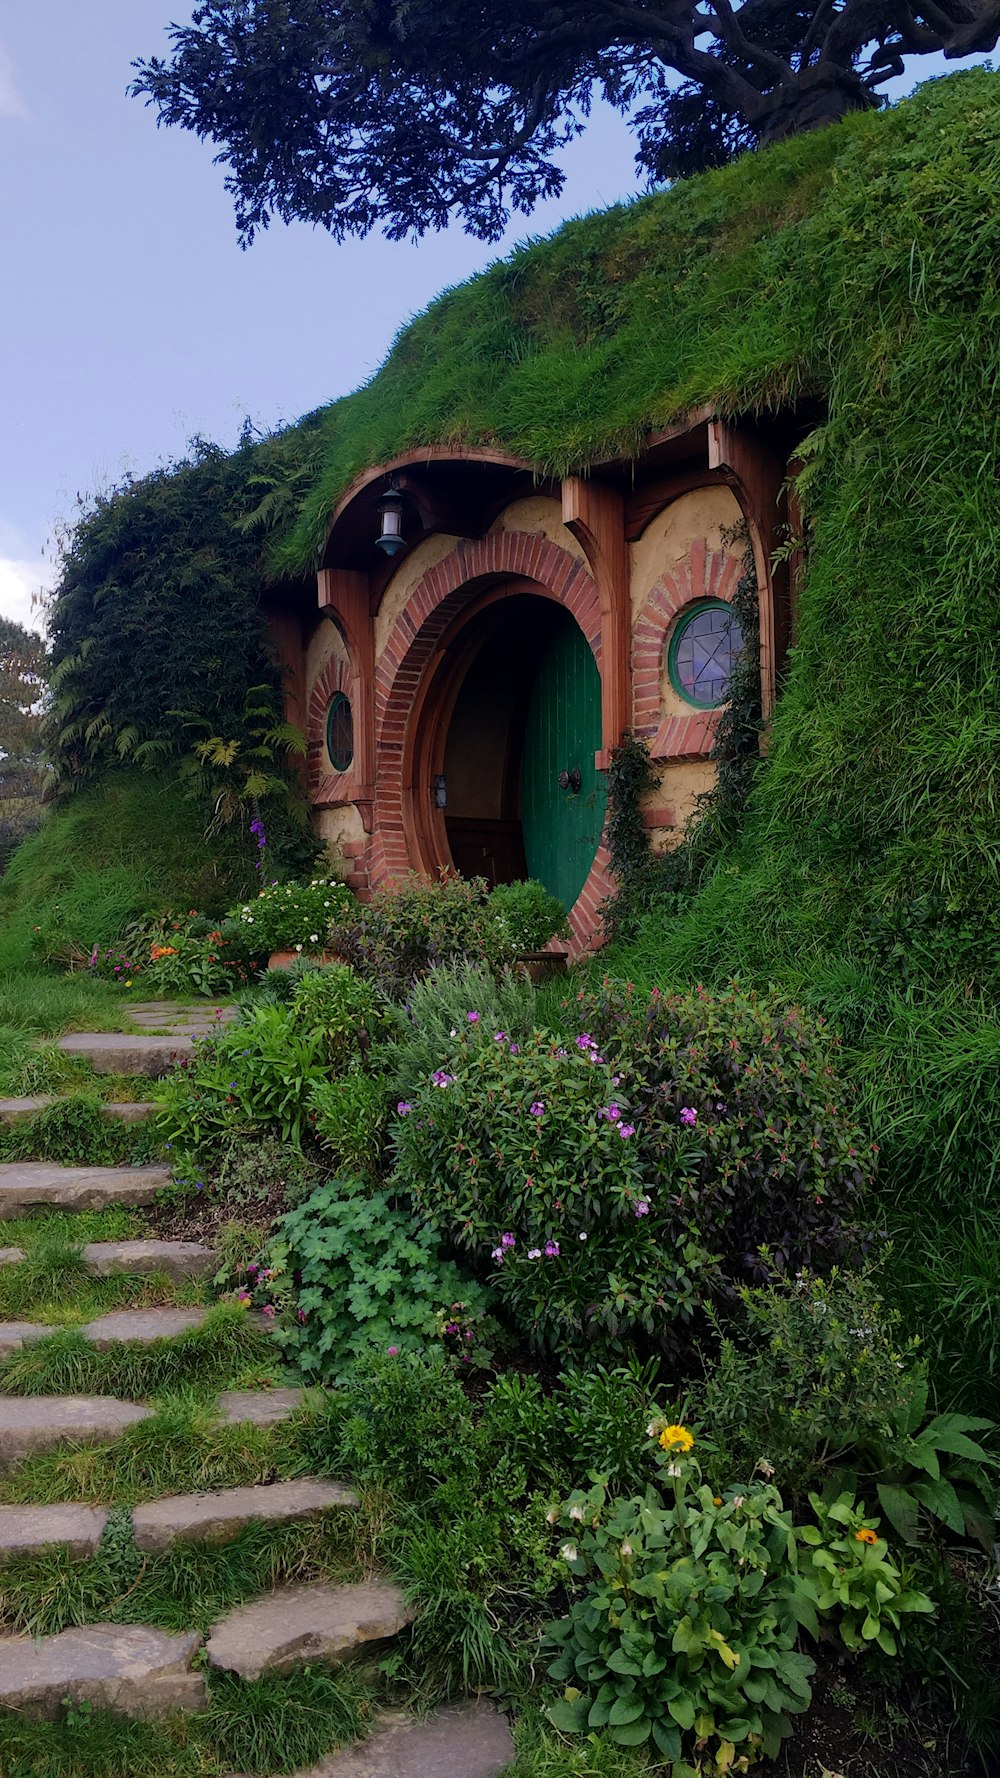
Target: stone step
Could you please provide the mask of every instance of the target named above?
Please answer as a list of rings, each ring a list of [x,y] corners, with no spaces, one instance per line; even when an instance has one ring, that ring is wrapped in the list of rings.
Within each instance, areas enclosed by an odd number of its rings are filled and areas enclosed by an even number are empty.
[[[449,1707],[424,1720],[386,1713],[369,1739],[339,1751],[297,1778],[500,1778],[515,1759],[515,1746],[506,1718],[489,1703],[479,1702]]]
[[[412,1620],[414,1614],[404,1603],[401,1590],[389,1582],[375,1581],[356,1585],[340,1586],[303,1584],[280,1588],[231,1612],[211,1629],[205,1651],[210,1666],[253,1680],[265,1672],[280,1672],[303,1666],[338,1667],[362,1650],[393,1638]]]
[[[0,1100],[0,1122],[13,1123],[32,1118],[47,1108],[60,1102],[58,1094],[35,1097],[6,1099]],[[154,1102],[144,1101],[131,1101],[113,1102],[101,1102],[100,1109],[102,1115],[122,1122],[131,1123],[143,1121],[155,1115],[158,1108]]]
[[[136,1544],[145,1553],[163,1552],[177,1542],[221,1545],[236,1537],[250,1523],[277,1523],[311,1520],[336,1509],[355,1508],[360,1504],[356,1493],[340,1484],[306,1478],[272,1484],[240,1487],[208,1493],[170,1497],[136,1507],[132,1513]]]
[[[58,1039],[58,1047],[66,1054],[85,1058],[97,1074],[142,1075],[153,1079],[171,1071],[180,1060],[192,1055],[195,1038],[190,1034],[179,1030],[170,1034],[72,1033]]]
[[[94,1554],[109,1518],[106,1510],[90,1506],[67,1503],[47,1506],[0,1506],[0,1564],[23,1557],[39,1555],[60,1546],[66,1548],[72,1560],[82,1561]]]
[[[0,1163],[0,1221],[28,1215],[45,1208],[67,1211],[101,1210],[115,1205],[138,1206],[151,1203],[157,1191],[170,1184],[170,1168],[158,1165],[135,1167],[64,1167],[45,1162]]]
[[[204,1674],[191,1668],[192,1659],[202,1643],[197,1632],[176,1634],[142,1626],[97,1624],[69,1629],[38,1640],[25,1636],[0,1638],[0,1705],[25,1717],[55,1719],[61,1716],[67,1702],[77,1705],[86,1703],[132,1717],[162,1717],[175,1710],[196,1711],[207,1703]]]
[[[214,1029],[231,1022],[238,1017],[238,1009],[229,1003],[208,1001],[184,1005],[175,1002],[154,1001],[142,1003],[138,1002],[127,1004],[125,1010],[130,1020],[142,1030],[150,1031],[201,1026]]]
[[[174,1338],[201,1326],[209,1312],[208,1306],[189,1308],[164,1307],[129,1309],[111,1312],[88,1323],[56,1326],[27,1322],[0,1323],[0,1359],[28,1344],[58,1332],[74,1332],[85,1338],[99,1351],[106,1351],[121,1343],[150,1344],[158,1340]]]
[[[51,1326],[27,1321],[0,1322],[0,1360],[5,1359],[23,1348],[25,1345],[46,1337],[57,1330]]]
[[[215,1251],[199,1242],[149,1240],[89,1243],[83,1247],[82,1254],[87,1270],[92,1276],[105,1277],[120,1275],[162,1275],[176,1281],[209,1277],[217,1266]]]
[[[302,1404],[305,1392],[299,1388],[275,1388],[255,1391],[229,1391],[221,1393],[218,1399],[218,1417],[226,1424],[250,1424],[267,1428],[288,1419]]]
[[[90,1446],[112,1443],[131,1426],[145,1419],[148,1413],[146,1407],[109,1397],[53,1397],[49,1396],[19,1397],[0,1395],[0,1473],[14,1469],[18,1464],[36,1453],[48,1452],[63,1446]]]
[[[0,1247],[0,1267],[19,1264],[23,1262],[27,1256],[22,1249],[15,1247]]]

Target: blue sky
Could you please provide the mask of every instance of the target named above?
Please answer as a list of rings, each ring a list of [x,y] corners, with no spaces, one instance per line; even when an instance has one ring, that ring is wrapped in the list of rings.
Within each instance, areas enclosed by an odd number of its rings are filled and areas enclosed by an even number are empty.
[[[290,419],[359,384],[378,366],[398,328],[441,289],[468,276],[526,235],[547,232],[568,216],[612,203],[636,190],[631,139],[623,121],[604,108],[566,158],[568,181],[562,197],[517,220],[502,246],[486,247],[455,228],[417,243],[390,244],[378,236],[341,245],[302,225],[274,225],[244,254],[237,245],[231,206],[210,146],[181,131],[156,129],[154,113],[126,95],[131,59],[165,49],[164,26],[190,17],[190,0],[6,0],[0,20],[0,227],[6,273],[0,284],[0,613],[38,623],[31,593],[51,580],[52,531],[73,518],[76,497],[170,457],[196,432],[233,444],[244,414],[265,427]],[[921,57],[921,79],[940,66]]]

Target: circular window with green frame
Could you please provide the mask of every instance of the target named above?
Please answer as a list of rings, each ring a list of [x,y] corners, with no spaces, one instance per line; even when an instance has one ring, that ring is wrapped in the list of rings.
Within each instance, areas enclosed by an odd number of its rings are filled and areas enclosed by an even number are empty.
[[[743,636],[738,617],[726,600],[704,599],[689,607],[682,613],[671,635],[667,658],[668,677],[673,688],[687,703],[702,709],[716,708],[726,701],[735,664],[743,648]]]
[[[351,766],[354,754],[353,715],[351,702],[344,692],[337,691],[331,700],[327,714],[326,731],[327,750],[333,770],[343,773]]]

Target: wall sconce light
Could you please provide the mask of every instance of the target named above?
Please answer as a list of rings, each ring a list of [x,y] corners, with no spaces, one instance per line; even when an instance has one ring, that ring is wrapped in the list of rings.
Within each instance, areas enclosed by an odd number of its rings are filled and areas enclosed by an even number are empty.
[[[447,789],[446,778],[443,774],[439,774],[434,777],[433,785],[435,808],[444,809],[447,805]]]
[[[375,544],[390,558],[406,547],[402,529],[403,507],[403,499],[395,479],[391,477],[386,492],[379,505],[380,533]]]

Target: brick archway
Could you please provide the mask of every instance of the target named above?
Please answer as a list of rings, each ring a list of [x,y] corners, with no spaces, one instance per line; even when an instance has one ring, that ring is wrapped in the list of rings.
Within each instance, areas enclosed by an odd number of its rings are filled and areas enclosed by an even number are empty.
[[[693,541],[688,557],[660,577],[643,606],[633,628],[632,652],[634,732],[649,743],[651,755],[657,760],[703,758],[710,752],[721,711],[693,709],[687,714],[662,716],[662,681],[665,646],[675,618],[687,606],[706,597],[731,601],[742,572],[740,559],[723,550],[709,550],[704,537]]]
[[[308,777],[310,805],[316,808],[335,807],[354,801],[357,791],[354,762],[345,772],[334,772],[326,750],[326,723],[329,706],[334,694],[342,691],[356,705],[351,664],[345,656],[337,652],[332,656],[312,687],[307,709]],[[357,746],[357,735],[355,735],[355,757]]]
[[[582,562],[542,535],[497,531],[477,540],[464,540],[420,579],[396,620],[376,668],[375,697],[376,752],[378,765],[371,850],[371,877],[373,885],[432,864],[422,837],[430,810],[430,786],[415,781],[415,762],[420,728],[436,721],[433,698],[427,695],[429,670],[465,617],[496,599],[527,592],[559,602],[580,625],[601,671],[602,655],[601,611],[595,582]],[[602,842],[583,889],[570,915],[575,950],[581,949],[597,935],[599,905],[610,890],[606,852]]]

